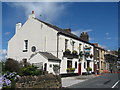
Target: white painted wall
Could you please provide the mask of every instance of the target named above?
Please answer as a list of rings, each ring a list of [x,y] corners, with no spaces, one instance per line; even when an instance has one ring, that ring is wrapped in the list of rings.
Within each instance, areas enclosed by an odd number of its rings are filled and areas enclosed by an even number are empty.
[[[13,39],[9,40],[8,45],[8,57],[11,58],[15,59],[19,61],[23,59],[23,58],[27,58],[28,59],[33,52],[31,51],[31,47],[34,46],[36,46],[38,52],[39,51],[43,51],[43,52],[45,51],[50,52],[54,55],[56,56],[57,47],[56,43],[57,45],[56,38],[57,40],[56,34],[57,36],[57,31],[51,28],[44,24],[33,18],[29,18],[25,23],[19,30],[12,38]],[[28,40],[28,52],[23,52],[24,44],[24,40]],[[54,44],[51,44],[52,43]]]
[[[8,43],[8,57],[11,58],[15,59],[19,61],[23,59],[24,58],[29,59],[30,57],[33,53],[31,50],[31,47],[34,46],[37,48],[37,51],[47,52],[51,53],[56,56],[57,56],[57,32],[59,32],[55,30],[37,20],[33,17],[34,18],[28,18],[28,19],[24,24],[11,39]],[[72,52],[72,46],[70,42],[72,41],[76,42],[75,43],[74,51],[75,49],[79,54],[79,48],[78,50],[79,44],[83,44],[81,46],[81,51],[83,51],[85,45],[89,46],[89,45],[89,44],[76,40],[66,36],[60,35],[59,38],[59,47],[58,58],[61,59],[61,66],[60,73],[66,73],[67,63],[67,58],[63,58],[63,53],[65,50],[65,39],[68,39],[68,50],[69,48]],[[85,58],[83,58],[83,60],[79,62],[78,59],[72,59],[73,63],[73,68],[75,64],[75,62],[76,60],[78,65],[80,62],[82,66],[81,67],[82,72],[86,72],[86,69],[84,69],[84,62],[86,62]],[[36,55],[32,61],[30,62],[39,62],[39,59],[37,58],[42,58],[43,62],[47,62],[48,64],[52,63],[54,63],[58,64],[58,62],[49,62],[43,58],[39,55]],[[23,52],[24,44],[24,40],[28,40],[28,52]],[[94,68],[93,67],[93,58],[91,61],[90,67]],[[90,45],[92,48],[91,51],[92,54],[94,54],[93,51],[93,46]],[[78,71],[78,67],[75,71],[76,74]],[[49,67],[49,72],[53,72]],[[50,65],[46,65],[48,66]]]

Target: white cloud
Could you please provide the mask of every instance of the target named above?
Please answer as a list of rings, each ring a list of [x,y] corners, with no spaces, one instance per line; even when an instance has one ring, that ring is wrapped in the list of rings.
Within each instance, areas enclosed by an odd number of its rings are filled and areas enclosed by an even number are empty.
[[[101,47],[105,49],[109,48],[108,47],[104,45],[98,45]]]
[[[3,2],[118,2],[120,0],[0,0]]]
[[[1,50],[0,49],[0,54],[3,55],[7,54],[7,50],[5,49]]]
[[[105,35],[109,35],[108,31],[106,34],[105,32]]]
[[[80,29],[80,30],[73,31],[71,32],[79,37],[82,32],[90,32],[94,30],[90,29],[83,29],[85,30]]]
[[[5,60],[6,60],[7,56],[7,50],[5,49],[1,50],[0,51],[0,61]]]
[[[11,34],[9,33],[11,32],[7,32],[3,34],[8,35]]]
[[[89,40],[92,41],[95,39],[91,37],[90,38],[89,36]]]
[[[64,15],[62,14],[66,11],[64,11],[66,7],[62,4],[61,3],[57,3],[56,1],[56,3],[48,2],[35,3],[31,2],[32,3],[14,3],[10,6],[16,7],[14,8],[19,7],[24,8],[25,12],[24,10],[26,16],[28,17],[28,16],[34,9],[35,14],[37,18],[41,18],[45,20],[46,21],[51,22],[55,20],[61,16],[62,15]],[[39,16],[42,15],[41,17]]]
[[[110,37],[105,38],[109,40],[112,38]]]

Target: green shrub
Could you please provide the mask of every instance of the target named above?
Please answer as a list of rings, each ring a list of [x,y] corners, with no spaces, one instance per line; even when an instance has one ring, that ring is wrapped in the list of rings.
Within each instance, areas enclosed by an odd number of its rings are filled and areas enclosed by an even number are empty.
[[[58,71],[60,68],[60,66],[56,64],[54,65],[53,63],[53,69],[54,71]]]
[[[65,69],[68,71],[70,71],[70,68]]]
[[[75,68],[70,68],[71,71],[75,71]]]
[[[89,71],[92,71],[92,68],[89,67],[85,70]]]
[[[5,67],[4,65],[5,71],[15,72],[19,73],[20,69],[20,65],[18,61],[10,58],[8,58],[5,63]]]
[[[21,75],[29,76],[30,75],[34,75],[32,76],[36,75],[37,75],[37,76],[42,74],[42,70],[37,69],[38,67],[32,65],[32,66],[23,67],[21,70]]]
[[[73,50],[72,54],[75,55],[77,55],[78,54],[76,50]]]
[[[72,52],[68,49],[66,49],[65,51],[66,53],[70,53]]]
[[[70,71],[75,71],[75,68],[68,68],[65,70],[69,72]]]
[[[81,51],[80,50],[79,56],[82,57],[83,56],[83,52]]]

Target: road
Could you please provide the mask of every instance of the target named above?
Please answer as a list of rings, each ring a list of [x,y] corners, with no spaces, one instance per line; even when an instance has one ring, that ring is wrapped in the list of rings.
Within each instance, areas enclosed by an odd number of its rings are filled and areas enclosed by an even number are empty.
[[[120,81],[119,83],[120,78],[120,74],[114,73],[110,74],[112,73],[108,74],[109,73],[105,74],[101,75],[103,76],[96,77],[92,79],[87,80],[83,82],[75,84],[71,86],[70,86],[66,88],[118,88],[119,87],[120,89],[119,85],[120,87]]]

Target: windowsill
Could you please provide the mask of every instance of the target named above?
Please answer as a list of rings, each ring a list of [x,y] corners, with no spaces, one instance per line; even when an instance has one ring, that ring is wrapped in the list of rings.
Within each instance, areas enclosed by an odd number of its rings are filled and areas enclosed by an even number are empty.
[[[27,52],[29,50],[23,50],[23,52]]]

